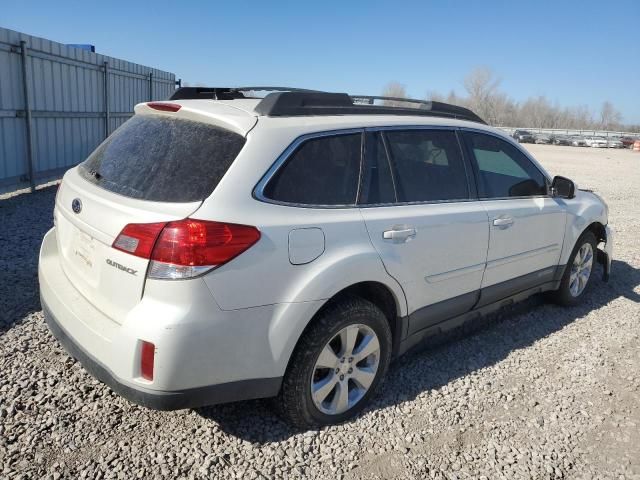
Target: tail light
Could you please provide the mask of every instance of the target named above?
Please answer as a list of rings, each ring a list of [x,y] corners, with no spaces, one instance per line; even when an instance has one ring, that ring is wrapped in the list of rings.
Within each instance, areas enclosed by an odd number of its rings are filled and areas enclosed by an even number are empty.
[[[115,240],[112,246],[117,249],[144,258],[150,258],[152,250],[158,236],[167,223],[161,223],[137,224],[127,224]]]
[[[113,243],[113,248],[144,258],[151,260],[147,277],[159,279],[178,279],[193,278],[228,262],[248,249],[260,239],[260,232],[254,226],[188,219],[168,223],[130,224],[126,226]]]
[[[151,381],[153,380],[154,370],[155,350],[155,346],[152,342],[142,341],[140,362],[140,375],[145,379]]]

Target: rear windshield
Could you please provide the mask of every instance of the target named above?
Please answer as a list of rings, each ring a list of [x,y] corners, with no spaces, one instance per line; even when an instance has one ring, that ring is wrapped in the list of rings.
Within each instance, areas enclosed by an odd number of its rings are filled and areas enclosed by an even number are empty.
[[[239,134],[207,124],[163,116],[135,116],[126,122],[96,149],[80,167],[80,174],[89,181],[107,190],[124,196],[144,200],[166,202],[189,202],[203,200],[211,194],[244,145],[246,139]]]

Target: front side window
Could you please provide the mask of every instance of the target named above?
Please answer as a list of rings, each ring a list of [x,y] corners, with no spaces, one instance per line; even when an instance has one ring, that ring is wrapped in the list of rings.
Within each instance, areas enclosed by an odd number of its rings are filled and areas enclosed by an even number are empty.
[[[398,202],[418,202],[463,200],[469,198],[469,188],[463,159],[455,133],[451,131],[441,130],[416,130],[391,130],[384,132],[393,171],[393,175]]]
[[[466,132],[464,136],[473,153],[479,176],[478,183],[480,198],[501,198],[546,195],[547,191],[546,179],[540,170],[518,149],[510,143],[491,135],[473,132]]]
[[[306,205],[355,205],[359,179],[361,152],[361,133],[356,133],[308,139],[297,148],[266,186],[263,193],[266,198],[282,202]]]

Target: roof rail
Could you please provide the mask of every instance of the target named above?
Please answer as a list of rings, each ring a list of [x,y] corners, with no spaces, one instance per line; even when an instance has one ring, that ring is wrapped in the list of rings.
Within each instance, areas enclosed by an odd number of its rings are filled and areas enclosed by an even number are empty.
[[[255,98],[250,96],[245,95],[245,92],[259,92],[263,91],[276,92],[317,92],[313,90],[285,87],[260,86],[248,87],[182,87],[177,89],[168,100],[198,99],[221,100],[229,100],[241,98]]]
[[[256,106],[255,111],[259,114],[272,117],[287,116],[353,115],[355,114],[384,115],[427,116],[445,117],[471,121],[486,124],[478,115],[466,108],[440,102],[397,97],[353,95],[287,87],[261,86],[249,86],[247,87],[183,87],[176,90],[168,100],[198,99],[229,100],[247,98],[260,98],[245,95],[247,93],[264,91],[269,92]],[[401,106],[375,105],[375,100],[390,101],[408,104],[417,104],[417,107]]]
[[[354,96],[344,93],[308,92],[287,91],[270,93],[254,108],[257,113],[267,116],[307,116],[330,115],[352,115],[356,114],[381,115],[430,116],[445,117],[471,121],[486,124],[480,117],[467,108],[435,101],[418,100],[395,97]],[[376,105],[372,103],[377,99],[419,104],[419,108]],[[367,104],[362,104],[362,100],[367,101]]]
[[[350,96],[354,103],[364,104],[368,104],[373,105],[376,100],[390,101],[406,103],[413,103],[421,105],[429,106],[433,102],[426,100],[422,100],[399,97],[376,96],[358,95],[350,95]]]

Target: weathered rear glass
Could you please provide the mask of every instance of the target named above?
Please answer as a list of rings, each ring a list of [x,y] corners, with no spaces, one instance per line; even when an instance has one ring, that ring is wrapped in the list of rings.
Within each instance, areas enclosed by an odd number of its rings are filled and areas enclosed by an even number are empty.
[[[118,129],[93,152],[80,166],[80,173],[87,180],[107,190],[124,196],[144,200],[166,202],[189,202],[203,200],[211,194],[244,145],[246,139],[239,134],[207,124],[187,120],[155,115],[145,115],[132,117]]]

